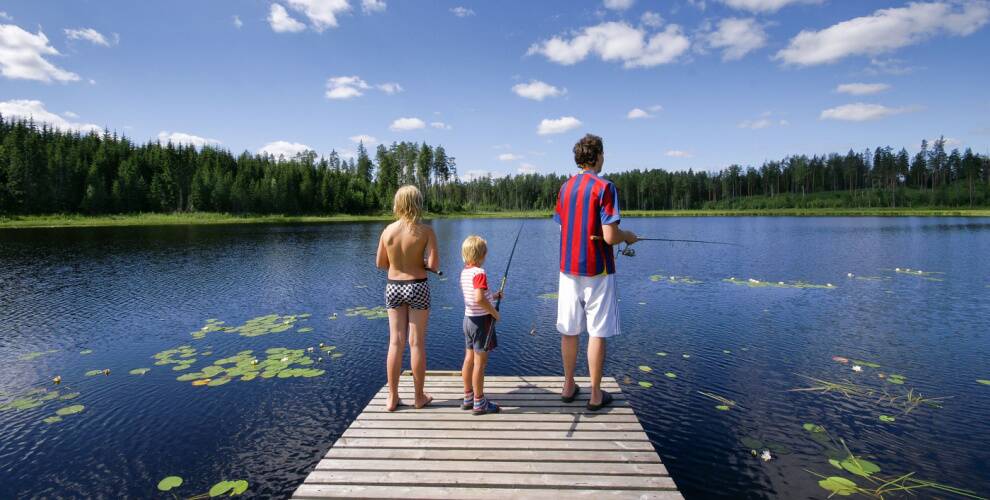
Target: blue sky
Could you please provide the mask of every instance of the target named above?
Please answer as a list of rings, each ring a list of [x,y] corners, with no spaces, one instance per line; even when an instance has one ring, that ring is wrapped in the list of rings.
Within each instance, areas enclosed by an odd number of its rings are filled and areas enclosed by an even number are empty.
[[[946,135],[951,145],[985,152],[990,144],[990,29],[990,4],[985,0],[908,2],[817,0],[649,0],[451,2],[395,0],[168,1],[64,1],[8,0],[0,4],[0,113],[26,115],[72,128],[108,127],[138,140],[214,141],[231,150],[290,152],[305,145],[324,155],[332,149],[352,155],[359,137],[375,143],[409,140],[444,145],[457,160],[460,173],[570,172],[573,166],[569,148],[586,131],[604,136],[607,168],[721,169],[731,163],[752,164],[794,153],[819,153],[888,145],[916,149],[921,139]]]

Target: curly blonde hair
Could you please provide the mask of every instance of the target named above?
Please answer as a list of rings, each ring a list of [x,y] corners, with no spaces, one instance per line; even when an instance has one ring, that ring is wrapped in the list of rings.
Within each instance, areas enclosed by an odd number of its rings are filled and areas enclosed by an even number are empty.
[[[405,223],[410,225],[420,223],[422,216],[424,199],[422,194],[416,186],[412,185],[404,185],[397,190],[394,197],[393,212],[396,216]]]

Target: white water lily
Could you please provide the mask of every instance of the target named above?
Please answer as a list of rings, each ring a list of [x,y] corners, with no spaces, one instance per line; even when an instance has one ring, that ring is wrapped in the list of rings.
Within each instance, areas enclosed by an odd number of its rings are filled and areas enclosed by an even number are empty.
[[[772,460],[773,458],[769,450],[763,450],[760,456],[761,459],[766,462]]]
[[[312,347],[308,347],[307,350],[307,352],[313,352],[314,350],[314,348]]]
[[[283,357],[282,359],[281,357],[281,362],[284,363],[288,362],[289,360],[289,358],[287,357]]]
[[[855,372],[860,372],[862,371],[862,367],[858,365],[854,365],[851,369]]]
[[[854,275],[853,273],[847,273],[847,277],[851,278],[855,276]]]
[[[58,375],[53,378],[53,383],[57,385],[58,384],[60,384],[62,379],[60,375],[59,377]]]

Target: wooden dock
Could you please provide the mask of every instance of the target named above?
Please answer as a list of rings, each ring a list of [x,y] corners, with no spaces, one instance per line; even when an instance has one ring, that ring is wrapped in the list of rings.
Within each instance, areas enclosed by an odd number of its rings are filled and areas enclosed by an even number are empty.
[[[610,377],[603,379],[603,388],[616,397],[612,407],[594,413],[584,409],[590,392],[588,377],[577,378],[582,391],[575,402],[566,405],[559,400],[563,377],[541,376],[507,377],[486,377],[486,394],[503,407],[500,414],[477,416],[460,409],[464,389],[458,372],[431,372],[427,377],[427,390],[435,399],[429,408],[418,410],[406,405],[395,412],[386,412],[387,385],[380,390],[294,493],[295,499],[340,498],[496,498],[503,500],[522,498],[682,498],[616,381]],[[414,401],[412,377],[402,376],[400,394],[404,403]]]

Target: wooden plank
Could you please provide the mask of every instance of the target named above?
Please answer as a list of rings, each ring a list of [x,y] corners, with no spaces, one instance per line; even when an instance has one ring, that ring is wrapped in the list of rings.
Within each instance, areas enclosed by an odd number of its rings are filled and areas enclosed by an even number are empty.
[[[534,422],[530,421],[516,422],[498,420],[480,421],[442,421],[430,420],[408,421],[382,421],[358,419],[351,424],[350,429],[422,429],[427,428],[433,430],[472,430],[479,431],[478,437],[485,435],[490,431],[522,430],[599,431],[643,431],[642,426],[638,423],[592,422]]]
[[[554,462],[493,461],[411,460],[337,459],[323,459],[314,470],[323,471],[362,471],[383,472],[387,471],[434,472],[470,472],[487,473],[491,472],[508,473],[607,475],[634,475],[667,476],[667,470],[659,463],[646,464],[624,463],[576,462],[560,463]]]
[[[543,450],[570,450],[653,451],[653,445],[647,441],[605,440],[579,440],[571,439],[534,441],[529,439],[458,439],[414,438],[373,438],[341,437],[335,442],[334,447],[385,448],[399,449],[405,448],[474,449],[521,449],[528,450],[536,448]]]
[[[492,387],[486,386],[484,393],[491,396],[502,395],[541,395],[547,397],[559,399],[561,398],[560,390],[552,390],[545,388],[530,387],[526,386],[518,387]],[[461,386],[453,387],[448,387],[426,386],[423,390],[435,396],[440,395],[444,397],[463,397],[464,393]],[[401,397],[409,397],[413,395],[414,391],[413,387],[399,387],[399,393]],[[624,399],[625,395],[616,389],[603,388],[609,392],[617,399]],[[590,390],[583,390],[576,396],[580,399],[588,399],[591,392]],[[376,394],[375,397],[382,397],[387,396],[390,392],[388,388],[384,388]]]
[[[304,500],[329,498],[374,499],[400,498],[405,499],[473,499],[492,498],[490,499],[537,500],[568,498],[598,498],[652,500],[680,500],[684,498],[676,491],[658,491],[615,489],[566,489],[483,488],[397,486],[302,484],[293,497]]]
[[[632,441],[648,441],[646,434],[642,432],[618,431],[540,431],[536,432],[520,431],[487,431],[483,434],[485,439],[496,440],[503,439],[530,440],[534,446],[539,446],[538,440],[609,440]],[[480,437],[478,431],[464,430],[403,429],[371,429],[349,428],[343,433],[341,437],[358,438],[371,438],[384,439],[391,438],[414,439],[443,439],[470,440]]]
[[[356,421],[426,421],[433,422],[456,421],[485,422],[500,421],[523,422],[596,422],[639,423],[638,417],[631,413],[609,413],[595,412],[573,413],[523,413],[503,411],[497,414],[474,415],[469,411],[464,410],[457,412],[434,412],[426,414],[424,411],[364,412],[357,417]]]
[[[512,405],[504,404],[500,405],[502,411],[498,414],[489,417],[511,414],[581,414],[583,419],[585,416],[619,414],[634,415],[633,409],[626,405],[611,406],[595,412],[588,411],[584,405],[573,404],[569,405],[549,406],[529,405],[521,406],[517,403]],[[465,414],[467,410],[461,410],[460,406],[452,403],[445,405],[435,402],[426,408],[416,409],[411,406],[400,406],[396,412],[388,412],[383,401],[379,403],[370,404],[364,409],[364,413],[372,413],[417,414],[448,413]],[[480,416],[477,418],[486,418],[490,416]]]
[[[523,474],[492,472],[481,473],[469,472],[426,472],[404,471],[326,471],[316,470],[307,477],[305,483],[310,484],[364,484],[410,486],[473,487],[489,488],[494,487],[546,487],[582,489],[589,488],[607,488],[614,487],[626,489],[669,490],[676,489],[673,480],[667,476],[610,475],[538,474]]]
[[[566,403],[562,402],[559,394],[551,393],[521,393],[511,392],[501,393],[485,392],[493,399],[508,401],[528,400],[529,401],[543,401],[564,404],[574,404],[577,402],[584,404],[590,399],[590,394],[584,393],[579,393],[576,397],[574,402],[570,403]],[[463,392],[447,392],[431,391],[427,390],[434,398],[434,400],[455,400],[460,403],[463,399]],[[399,395],[400,399],[407,400],[414,400],[414,392],[399,391]],[[388,397],[388,392],[376,394],[371,401],[384,400]],[[626,401],[625,395],[621,394],[614,394],[613,401]]]
[[[562,451],[527,449],[484,449],[478,450],[414,449],[351,448],[334,446],[328,452],[324,458],[349,459],[386,459],[409,460],[439,460],[462,461],[488,460],[509,461],[579,462],[595,462],[602,463],[611,462],[634,463],[660,463],[660,459],[655,452],[619,451],[605,451],[601,450],[589,451],[572,450]]]
[[[493,381],[486,378],[485,387],[533,387],[559,389],[563,387],[563,381],[553,382],[534,382],[512,381]],[[444,380],[428,379],[424,382],[426,387],[463,387],[462,379]],[[603,380],[600,387],[606,388],[610,387],[615,388],[620,388],[619,384],[614,381],[607,381]],[[400,380],[399,387],[414,387],[414,383],[410,380]],[[590,383],[577,383],[584,390],[590,389]]]

